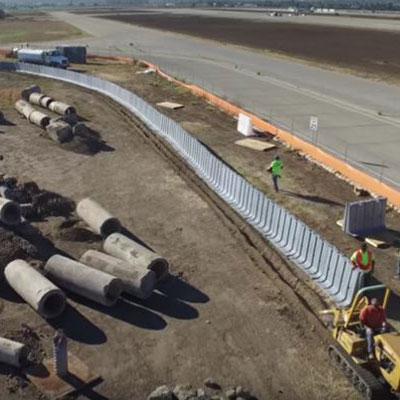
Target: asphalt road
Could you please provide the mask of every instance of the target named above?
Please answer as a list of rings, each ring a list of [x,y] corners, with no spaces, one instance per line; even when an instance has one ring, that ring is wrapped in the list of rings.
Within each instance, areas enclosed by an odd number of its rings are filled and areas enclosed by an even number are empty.
[[[89,50],[111,54],[132,55],[155,63],[171,74],[190,82],[196,83],[277,124],[293,131],[298,135],[347,160],[354,165],[394,186],[400,187],[400,161],[398,156],[400,147],[400,87],[385,84],[311,66],[251,50],[172,33],[154,30],[84,15],[77,15],[64,12],[58,12],[53,15],[89,33],[92,37],[79,40],[89,46]],[[311,115],[319,117],[319,130],[317,134],[310,131],[309,124]]]

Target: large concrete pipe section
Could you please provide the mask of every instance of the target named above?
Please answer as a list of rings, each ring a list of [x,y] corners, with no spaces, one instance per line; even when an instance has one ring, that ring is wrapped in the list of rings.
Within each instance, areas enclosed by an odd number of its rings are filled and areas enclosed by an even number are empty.
[[[72,140],[73,135],[71,126],[68,124],[62,121],[51,121],[46,127],[46,131],[48,135],[51,139],[57,143],[64,143],[69,141]]]
[[[76,109],[73,107],[65,103],[57,101],[52,101],[48,106],[49,109],[54,112],[60,115],[76,114]]]
[[[36,92],[29,94],[29,103],[37,105],[41,105],[41,99],[46,96],[45,95],[41,93],[34,93]]]
[[[0,337],[0,363],[2,363],[13,366],[18,368],[27,365],[28,352],[27,347],[23,344],[6,338]]]
[[[141,268],[137,268],[125,261],[94,250],[88,250],[81,256],[80,261],[85,264],[90,266],[96,269],[110,274],[118,278],[120,278],[123,284],[123,291],[139,298],[144,299],[148,298],[152,293],[156,284],[156,276],[153,271]]]
[[[45,318],[54,318],[60,315],[64,310],[66,303],[66,298],[63,292],[45,277],[23,260],[15,260],[7,265],[4,271],[5,278],[11,287],[36,311]]]
[[[34,110],[34,111],[30,113],[29,118],[28,118],[30,122],[44,129],[49,125],[50,121],[50,117],[40,111]]]
[[[48,96],[44,95],[40,100],[40,104],[39,105],[45,108],[48,108],[51,102],[54,102],[54,99]]]
[[[98,303],[108,306],[114,305],[117,301],[122,291],[123,284],[121,280],[107,273],[100,271],[78,262],[60,255],[53,255],[47,262],[45,266],[45,270],[49,277],[61,286],[73,292]]]
[[[158,280],[163,279],[168,273],[169,265],[166,259],[153,252],[136,242],[119,233],[114,233],[107,237],[103,244],[105,252],[115,257],[119,258],[128,262],[134,266],[140,268],[149,269],[154,271]]]
[[[15,103],[15,107],[17,111],[21,114],[27,119],[29,120],[29,117],[31,113],[35,111],[34,109],[27,101],[23,100],[19,100]]]
[[[118,219],[111,215],[111,214],[95,201],[90,198],[85,198],[78,203],[76,210],[79,217],[86,222],[93,231],[98,234],[105,238],[106,237],[113,233],[121,231],[121,225]]]
[[[41,93],[41,89],[39,86],[35,85],[32,85],[26,88],[21,91],[21,96],[25,101],[29,101],[29,98],[32,93]]]
[[[21,210],[19,204],[6,198],[0,197],[0,221],[5,224],[11,226],[18,225],[21,221]]]

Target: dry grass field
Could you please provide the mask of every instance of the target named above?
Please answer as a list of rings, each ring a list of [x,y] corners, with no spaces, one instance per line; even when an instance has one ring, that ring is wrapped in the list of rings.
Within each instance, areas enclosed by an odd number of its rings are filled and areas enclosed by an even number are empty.
[[[3,20],[0,20],[0,45],[8,44],[57,40],[75,38],[83,36],[83,33],[78,29],[61,21],[57,20],[46,14],[38,13],[36,14],[23,14],[13,15]]]

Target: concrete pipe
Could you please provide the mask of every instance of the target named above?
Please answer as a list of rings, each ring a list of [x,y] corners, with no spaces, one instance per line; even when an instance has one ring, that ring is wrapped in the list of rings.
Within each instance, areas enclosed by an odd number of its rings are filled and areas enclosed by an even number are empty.
[[[54,101],[49,104],[48,108],[52,111],[56,113],[61,115],[76,114],[76,109],[73,107],[67,104],[58,101]]]
[[[21,96],[25,101],[29,101],[29,98],[32,93],[41,93],[41,89],[39,86],[35,85],[32,85],[26,88],[21,91]]]
[[[119,258],[128,262],[134,266],[140,268],[149,269],[154,271],[158,280],[163,279],[168,273],[169,265],[166,259],[151,251],[134,241],[119,233],[114,233],[107,237],[103,244],[103,248],[105,252],[115,257]]]
[[[10,226],[14,226],[20,224],[21,220],[21,210],[19,204],[15,202],[2,197],[0,197],[0,221],[5,224]]]
[[[45,96],[41,97],[39,105],[45,108],[48,108],[51,102],[54,102],[54,99],[48,96],[44,95]]]
[[[144,299],[148,298],[152,293],[156,284],[156,274],[151,270],[135,267],[125,261],[94,250],[88,250],[81,256],[80,261],[85,264],[90,266],[96,269],[110,274],[118,278],[120,278],[123,284],[123,291],[139,298]]]
[[[19,100],[15,103],[15,107],[17,111],[21,114],[27,119],[29,120],[29,117],[31,113],[35,111],[33,107],[27,102],[24,100]]]
[[[27,347],[23,344],[6,338],[0,337],[0,363],[2,363],[13,366],[18,368],[26,365],[28,357],[28,351]]]
[[[34,110],[34,111],[30,113],[29,117],[29,121],[34,124],[44,129],[49,125],[50,121],[50,117],[49,117],[45,114],[39,111]]]
[[[79,217],[87,223],[92,230],[103,237],[106,237],[113,233],[121,231],[121,225],[118,219],[112,216],[111,214],[95,201],[90,198],[85,198],[78,203],[76,210]]]
[[[62,121],[52,121],[48,124],[46,128],[46,132],[47,132],[49,137],[54,141],[58,143],[62,143],[67,142],[71,140],[73,136],[71,126],[66,123]]]
[[[114,305],[117,301],[122,291],[122,284],[121,280],[107,273],[94,269],[74,260],[58,255],[53,255],[47,262],[45,266],[45,270],[49,277],[61,286],[73,292],[98,303],[108,306]]]
[[[65,308],[66,302],[65,294],[57,287],[45,277],[23,260],[15,260],[7,265],[4,271],[5,278],[11,287],[36,311],[43,317],[49,319],[61,315]]]
[[[29,103],[37,105],[41,105],[41,99],[46,96],[45,95],[41,93],[31,93],[29,97]]]

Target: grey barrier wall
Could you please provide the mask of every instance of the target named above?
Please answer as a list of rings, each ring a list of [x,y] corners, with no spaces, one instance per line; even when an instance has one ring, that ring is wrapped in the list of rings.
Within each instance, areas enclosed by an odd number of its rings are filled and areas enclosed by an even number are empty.
[[[361,281],[361,271],[353,270],[350,260],[344,256],[333,246],[302,222],[270,199],[222,161],[217,158],[203,145],[184,130],[179,124],[162,114],[135,94],[115,84],[90,75],[42,66],[29,64],[0,63],[0,69],[52,78],[75,84],[101,93],[111,98],[140,118],[153,132],[166,140],[187,162],[193,169],[208,185],[212,189],[257,230],[267,240],[318,284],[321,289],[340,307],[345,307],[350,305]]]
[[[344,231],[348,234],[358,236],[366,236],[386,229],[385,220],[385,216],[387,204],[387,198],[378,198],[376,199],[371,199],[349,203],[346,203],[344,218]]]

